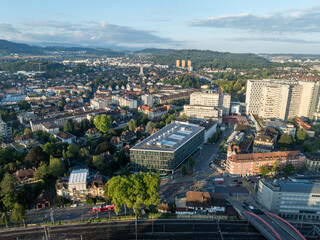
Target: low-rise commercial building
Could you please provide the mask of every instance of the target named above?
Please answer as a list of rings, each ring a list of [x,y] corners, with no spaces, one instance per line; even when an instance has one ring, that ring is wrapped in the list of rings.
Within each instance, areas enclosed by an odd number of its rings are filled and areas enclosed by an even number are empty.
[[[269,181],[264,179],[259,181],[258,190],[257,195],[259,203],[270,211],[277,214],[281,217],[289,219],[301,219],[320,220],[320,186],[319,182],[311,179],[295,179],[292,181]]]
[[[153,169],[158,170],[173,171],[195,151],[204,141],[204,128],[199,126],[199,125],[181,122],[175,122],[168,125],[130,149],[130,158],[133,163],[136,170],[143,169]]]

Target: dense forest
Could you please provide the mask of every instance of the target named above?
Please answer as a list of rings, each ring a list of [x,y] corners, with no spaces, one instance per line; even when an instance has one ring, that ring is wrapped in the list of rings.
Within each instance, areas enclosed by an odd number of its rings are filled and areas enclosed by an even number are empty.
[[[166,65],[175,66],[176,59],[183,60],[191,60],[194,69],[200,69],[205,67],[214,68],[224,69],[229,68],[238,69],[271,68],[279,65],[279,63],[275,64],[266,59],[256,55],[247,53],[245,54],[239,54],[224,52],[219,52],[207,50],[175,50],[169,51],[163,53],[155,51],[150,51],[155,53],[151,58],[151,60],[158,64],[162,64]],[[295,65],[294,63],[290,65]]]

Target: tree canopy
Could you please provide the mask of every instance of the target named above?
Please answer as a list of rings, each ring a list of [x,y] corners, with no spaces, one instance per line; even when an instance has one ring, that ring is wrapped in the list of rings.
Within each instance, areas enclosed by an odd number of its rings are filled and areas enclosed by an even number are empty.
[[[112,119],[110,115],[102,114],[101,115],[97,115],[94,120],[94,124],[97,129],[106,134],[111,126],[112,122]]]
[[[148,207],[151,205],[157,205],[160,201],[158,193],[159,192],[160,182],[159,176],[156,174],[151,172],[145,173],[140,172],[140,173],[127,176],[117,176],[110,179],[106,184],[104,189],[106,199],[110,199],[115,205],[115,211],[119,212],[121,208],[125,203],[129,208],[133,208],[135,212],[139,209],[144,206]]]
[[[44,163],[48,163],[49,157],[46,152],[44,152],[42,148],[38,146],[36,146],[29,150],[29,151],[25,158],[24,157],[24,162],[27,166],[28,167],[39,167],[42,162]]]

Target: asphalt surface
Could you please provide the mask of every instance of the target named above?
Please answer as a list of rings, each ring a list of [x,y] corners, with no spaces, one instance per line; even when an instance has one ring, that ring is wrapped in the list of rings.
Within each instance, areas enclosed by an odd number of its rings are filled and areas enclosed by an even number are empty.
[[[91,205],[89,206],[80,206],[72,208],[73,207],[57,208],[52,208],[53,210],[53,216],[54,222],[63,221],[67,222],[70,221],[78,221],[87,220],[99,217],[103,217],[103,218],[111,216],[115,215],[114,211],[108,212],[95,213],[91,213],[90,211],[93,206]],[[27,213],[27,219],[26,223],[31,224],[43,222],[51,222],[51,219],[50,208],[42,208],[44,209],[36,210],[32,210]],[[97,204],[96,206],[103,205],[101,204]]]

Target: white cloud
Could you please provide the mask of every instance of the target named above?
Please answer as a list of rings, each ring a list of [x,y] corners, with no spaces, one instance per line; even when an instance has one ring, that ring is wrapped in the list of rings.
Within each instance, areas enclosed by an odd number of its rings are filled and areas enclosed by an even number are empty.
[[[316,33],[320,32],[320,6],[315,6],[315,7],[303,9],[288,9],[283,11],[275,12],[263,15],[255,15],[251,13],[245,13],[237,15],[227,15],[223,16],[199,19],[195,19],[188,21],[188,26],[201,27],[226,28],[245,30],[251,32],[281,33]]]
[[[122,46],[144,46],[142,45],[160,47],[165,45],[169,45],[173,46],[177,43],[170,39],[157,36],[154,31],[140,30],[129,27],[112,24],[105,22],[86,21],[81,23],[77,23],[43,20],[41,21],[26,21],[20,24],[20,26],[15,26],[5,23],[0,23],[0,38],[10,39],[18,41],[29,42],[51,42],[72,43],[95,46],[121,45]]]

